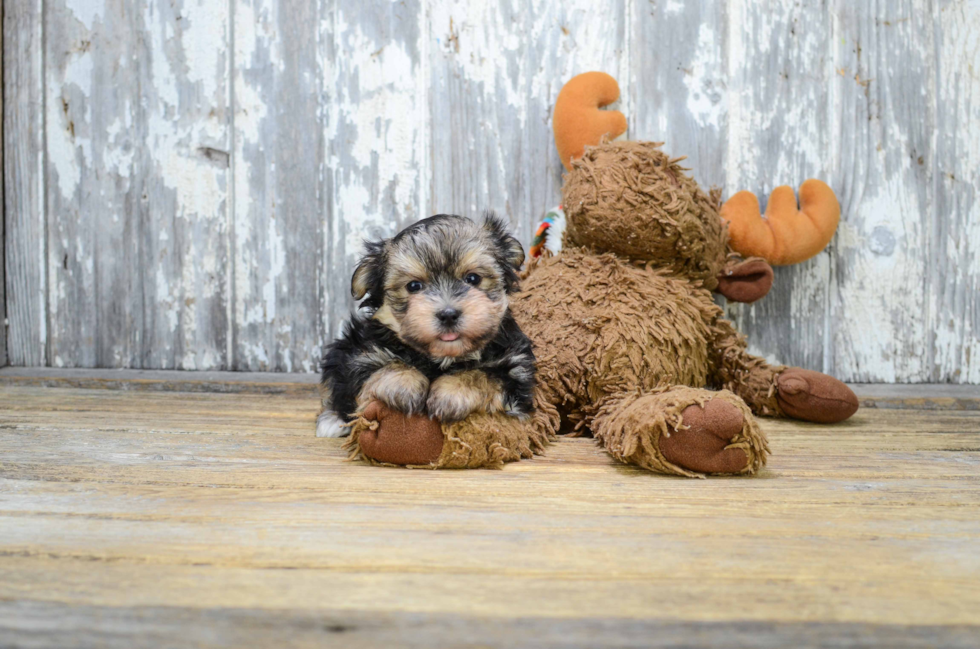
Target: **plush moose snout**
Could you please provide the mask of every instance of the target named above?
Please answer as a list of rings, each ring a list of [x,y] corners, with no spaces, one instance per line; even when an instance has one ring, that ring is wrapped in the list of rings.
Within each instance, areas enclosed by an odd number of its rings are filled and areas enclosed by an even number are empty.
[[[771,288],[773,281],[773,269],[765,260],[758,258],[754,258],[726,266],[717,276],[718,285],[715,290],[725,296],[728,300],[745,303],[752,303],[765,296]]]

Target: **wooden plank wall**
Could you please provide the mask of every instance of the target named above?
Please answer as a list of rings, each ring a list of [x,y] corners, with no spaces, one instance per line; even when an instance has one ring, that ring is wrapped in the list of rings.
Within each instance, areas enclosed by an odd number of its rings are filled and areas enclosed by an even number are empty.
[[[4,218],[0,212],[0,367],[6,366],[7,362],[6,340],[7,332],[5,286],[6,288],[5,273],[4,248],[5,241],[4,230]],[[0,29],[0,66],[2,66],[3,54],[2,29]],[[2,119],[0,119],[0,142],[3,142],[3,128]],[[0,185],[0,205],[3,205],[3,189]],[[2,93],[0,93],[0,115],[2,115]],[[0,169],[2,169],[2,147],[0,147]],[[0,8],[0,20],[2,20],[2,8]]]
[[[774,360],[828,371],[848,381],[980,383],[980,39],[980,5],[974,0],[806,0],[667,2],[614,1],[602,7],[583,0],[507,2],[444,0],[285,3],[279,0],[89,2],[85,0],[6,1],[4,26],[6,245],[9,362],[19,365],[313,371],[320,350],[350,309],[349,278],[362,238],[389,235],[419,217],[442,211],[473,214],[490,207],[507,217],[525,242],[545,209],[558,201],[561,175],[550,132],[551,107],[563,82],[578,72],[598,68],[618,77],[633,138],[663,140],[674,155],[687,155],[695,177],[706,185],[767,194],[774,186],[819,176],[838,190],[845,216],[830,249],[800,266],[778,269],[775,290],[754,307],[728,307],[757,351]]]

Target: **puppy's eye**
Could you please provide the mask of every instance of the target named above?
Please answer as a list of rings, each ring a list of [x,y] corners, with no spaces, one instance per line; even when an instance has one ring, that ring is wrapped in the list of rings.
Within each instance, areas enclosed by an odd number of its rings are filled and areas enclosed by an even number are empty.
[[[473,286],[477,286],[482,282],[482,277],[475,273],[469,273],[464,277],[464,281],[468,284]]]
[[[422,290],[423,286],[422,281],[414,280],[409,282],[406,286],[406,290],[410,293],[417,293]]]

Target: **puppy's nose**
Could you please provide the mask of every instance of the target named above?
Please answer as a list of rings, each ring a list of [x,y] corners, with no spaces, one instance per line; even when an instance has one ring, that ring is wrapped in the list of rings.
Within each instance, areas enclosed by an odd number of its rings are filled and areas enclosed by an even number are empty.
[[[459,319],[461,312],[455,308],[449,307],[440,311],[435,315],[443,326],[452,326],[456,324]]]

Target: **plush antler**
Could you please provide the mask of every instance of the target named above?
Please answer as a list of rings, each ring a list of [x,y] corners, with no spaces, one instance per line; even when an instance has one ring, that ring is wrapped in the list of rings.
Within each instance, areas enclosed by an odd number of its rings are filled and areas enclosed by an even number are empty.
[[[585,146],[599,145],[604,136],[611,140],[624,133],[627,128],[626,118],[618,111],[604,111],[599,109],[619,99],[619,87],[614,78],[602,72],[587,72],[574,77],[565,84],[557,97],[553,117],[553,127],[556,144],[561,160],[567,171],[571,169],[571,159],[582,156]]]
[[[810,179],[802,184],[799,192],[800,204],[799,209],[793,190],[787,186],[776,187],[770,195],[764,220],[761,215],[758,201],[755,195],[747,191],[738,192],[721,207],[720,215],[729,222],[729,235],[731,248],[746,257],[753,256],[761,257],[775,265],[791,265],[813,257],[826,247],[835,233],[840,218],[840,206],[832,189],[820,180]]]

